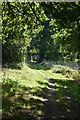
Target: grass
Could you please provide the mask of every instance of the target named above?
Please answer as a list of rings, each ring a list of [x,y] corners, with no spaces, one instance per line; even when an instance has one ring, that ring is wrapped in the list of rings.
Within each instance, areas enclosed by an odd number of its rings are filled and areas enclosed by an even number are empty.
[[[38,69],[39,69],[52,80],[55,82],[56,89],[58,100],[57,100],[64,108],[64,104],[63,106],[62,103],[65,104],[65,108],[67,106],[67,102],[66,97],[65,90],[66,88],[68,92],[68,89],[72,98],[73,99],[80,104],[80,75],[78,71],[73,69],[70,67],[62,65],[56,65],[56,64],[51,66],[51,63],[47,62],[49,63],[45,62],[44,64],[44,62],[38,65]],[[37,69],[37,66],[35,63],[36,67]],[[40,69],[39,67],[40,65]],[[41,68],[42,66],[42,70]]]
[[[30,117],[34,118],[35,117],[39,116],[43,116],[44,112],[44,102],[46,101],[43,96],[44,96],[44,91],[47,89],[48,85],[48,81],[39,73],[35,70],[30,69],[28,66],[24,65],[24,66],[21,70],[11,69],[3,69],[3,74],[4,72],[3,79],[3,117],[10,117],[10,120],[12,116],[14,117],[15,115],[15,119],[20,119],[22,120],[24,117],[24,120]],[[22,115],[23,113],[23,117]],[[26,115],[27,113],[27,117]]]
[[[51,79],[51,81],[55,83],[55,87],[57,95],[57,102],[59,103],[60,107],[64,109],[68,108],[69,104],[68,105],[68,101],[67,99],[69,95],[71,100],[72,98],[72,100],[80,105],[80,85],[79,83],[80,79],[80,75],[77,70],[72,70],[74,69],[61,65],[53,65],[51,68],[51,69],[44,71],[46,70],[40,70]]]
[[[80,75],[78,70],[76,70],[77,68],[77,63],[73,62],[61,61],[53,62],[55,61],[44,61],[41,63],[35,63],[37,64],[28,62],[27,65],[29,67],[32,69],[35,69],[40,70],[44,72],[47,71],[47,75],[49,72],[49,77],[51,73],[53,75],[51,72],[55,73],[59,73],[60,76],[60,73],[63,77],[64,76],[69,79],[79,80],[78,82],[80,83]]]
[[[51,79],[51,81],[55,83],[55,87],[57,96],[57,98],[56,102],[59,104],[60,108],[64,110],[68,108],[72,104],[69,104],[70,102],[69,98],[80,105],[80,84],[76,81],[80,81],[80,75],[77,70],[73,70],[72,68],[61,65],[54,65],[50,63],[45,62],[47,63],[41,62],[43,63],[37,64],[31,63],[27,63],[27,65],[24,65],[21,70],[11,69],[3,69],[3,108],[3,117],[9,117],[11,120],[13,116],[14,118],[15,116],[15,120],[19,119],[20,120],[24,120],[34,118],[36,119],[37,117],[44,116],[45,112],[45,108],[44,105],[46,101],[45,97],[44,99],[45,91],[47,91],[48,85],[48,80],[37,71],[38,69],[41,71]],[[68,92],[69,90],[69,94]]]

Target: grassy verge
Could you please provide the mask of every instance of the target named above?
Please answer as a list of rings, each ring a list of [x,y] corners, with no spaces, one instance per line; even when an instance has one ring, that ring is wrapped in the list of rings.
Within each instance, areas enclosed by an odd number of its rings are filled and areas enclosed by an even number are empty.
[[[57,102],[64,108],[68,106],[67,99],[68,97],[67,92],[68,90],[71,97],[73,100],[74,101],[75,101],[80,104],[80,75],[78,71],[73,69],[72,68],[65,65],[59,65],[61,64],[56,65],[55,63],[55,65],[50,62],[43,62],[39,64],[33,64],[33,69],[35,69],[35,65],[37,69],[39,69],[46,75],[54,82],[55,82],[57,97],[58,97]]]
[[[55,87],[57,95],[57,101],[60,105],[62,108],[66,108],[70,105],[66,102],[68,102],[68,98],[71,99],[72,97],[73,101],[74,101],[78,103],[79,105],[80,103],[80,82],[79,84],[80,79],[80,75],[77,70],[72,70],[74,69],[61,65],[53,65],[51,68],[45,71],[46,70],[40,70],[49,77],[52,81],[53,82],[55,83]],[[69,94],[68,92],[69,90]]]
[[[32,63],[27,63],[28,67],[30,67],[32,69],[36,69],[40,70],[44,72],[47,71],[47,73],[50,77],[50,74],[52,74],[53,77],[53,74],[52,73],[54,73],[54,76],[56,72],[58,76],[58,72],[60,76],[61,73],[61,76],[65,76],[65,78],[77,80],[79,84],[80,82],[80,73],[77,69],[76,71],[77,67],[77,63],[72,62],[60,61],[56,62],[52,61],[44,61],[41,63],[36,63],[38,64]]]
[[[3,74],[4,74],[2,78],[3,78],[3,117],[9,117],[11,120],[11,117],[15,117],[15,120],[18,119],[23,120],[21,119],[25,120],[30,117],[34,118],[39,116],[43,116],[44,114],[44,104],[46,100],[45,100],[43,96],[44,96],[44,93],[48,86],[48,81],[41,75],[36,71],[38,70],[33,70],[28,67],[25,65],[21,70],[11,69],[3,69]]]

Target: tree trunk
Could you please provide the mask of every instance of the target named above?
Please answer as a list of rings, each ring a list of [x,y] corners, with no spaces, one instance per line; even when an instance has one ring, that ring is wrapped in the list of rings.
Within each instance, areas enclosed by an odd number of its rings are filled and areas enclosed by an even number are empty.
[[[28,45],[27,49],[27,53],[26,60],[29,61],[31,60],[30,49]]]

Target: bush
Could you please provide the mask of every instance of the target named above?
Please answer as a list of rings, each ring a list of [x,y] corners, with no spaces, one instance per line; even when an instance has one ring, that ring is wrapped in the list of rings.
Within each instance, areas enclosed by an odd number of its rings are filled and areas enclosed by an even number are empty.
[[[78,71],[77,70],[73,70],[72,68],[64,66],[58,65],[53,65],[52,71],[54,72],[52,73],[60,73],[64,75],[69,78],[75,79],[76,80],[80,80],[80,75]]]

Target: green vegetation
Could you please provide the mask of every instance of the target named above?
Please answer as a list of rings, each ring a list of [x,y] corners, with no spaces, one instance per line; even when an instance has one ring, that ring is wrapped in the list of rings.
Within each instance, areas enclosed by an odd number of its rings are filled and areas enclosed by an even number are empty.
[[[77,70],[73,70],[73,69],[67,66],[57,65],[53,65],[52,62],[46,62],[48,61],[44,62],[40,64],[33,64],[33,68],[35,69],[39,69],[46,75],[55,82],[56,86],[57,88],[57,86],[61,88],[60,89],[68,87],[68,88],[70,91],[73,97],[78,100],[79,103],[80,101],[79,97],[78,99],[80,91],[80,90],[79,86],[80,88],[80,75],[78,71]],[[60,92],[60,96],[62,94],[61,90]]]
[[[59,61],[58,62],[52,61],[44,61],[40,63],[36,63],[32,62],[34,63],[30,62],[27,62],[28,67],[31,67],[29,68],[40,70],[44,73],[49,77],[51,77],[49,78],[53,77],[53,74],[55,78],[56,77],[57,78],[55,73],[57,73],[57,75],[60,79],[62,77],[64,79],[69,79],[76,80],[78,83],[80,80],[80,76],[79,71],[74,69],[74,68],[78,68],[77,67],[76,63],[72,63],[70,64],[69,62],[65,62],[61,61],[63,62]]]
[[[9,69],[3,69],[3,74],[4,72],[3,79],[3,107],[2,105],[3,109],[3,117],[6,117],[7,120],[7,117],[15,117],[15,119],[23,119],[27,120],[25,119],[29,117],[36,118],[37,116],[41,116],[44,115],[44,105],[43,105],[46,100],[43,98],[44,92],[47,89],[48,85],[48,81],[39,73],[35,70],[30,69],[30,68],[25,65],[21,70],[19,70],[13,69],[15,70]],[[22,115],[23,113],[23,117]]]
[[[79,70],[80,48],[80,40],[79,42],[80,34],[80,25],[79,20],[80,22],[80,16],[79,12],[80,4],[79,2],[60,2],[62,3],[48,2],[49,3],[43,2],[38,3],[32,2],[23,2],[25,3],[19,2],[3,2],[2,7],[3,14],[2,31],[2,35],[3,55],[2,53],[3,61],[3,65],[5,64],[9,67],[10,65],[8,64],[17,64],[25,61],[26,58],[28,62],[29,61],[32,60],[37,62],[41,62],[45,59],[46,60],[54,61],[61,60],[66,61],[64,60],[70,61],[74,61],[78,63],[78,68]]]
[[[73,75],[74,73],[76,78],[76,73],[77,71],[75,70],[76,72],[68,67],[68,70],[66,69],[61,69],[66,67],[65,66],[55,65],[49,69],[48,70],[46,66],[45,68],[43,67],[47,65],[38,64],[28,63],[27,64],[26,66],[25,64],[21,70],[11,69],[3,69],[3,74],[4,72],[3,79],[3,117],[9,117],[11,118],[15,116],[15,119],[25,119],[23,120],[30,118],[30,119],[44,116],[45,114],[45,110],[46,110],[44,106],[46,101],[48,100],[44,97],[47,90],[49,86],[48,80],[43,76],[36,70],[37,68],[40,69],[43,73],[49,77],[51,81],[55,84],[55,88],[57,97],[56,101],[59,105],[60,109],[65,110],[69,108],[68,105],[69,107],[68,99],[72,99],[75,102],[80,105],[80,84],[74,78],[73,80]],[[63,74],[62,70],[63,70],[65,74]],[[32,68],[34,69],[30,68],[30,64]],[[68,72],[68,77],[67,74],[67,70]],[[79,76],[80,78],[80,75],[77,73]],[[46,63],[49,64],[47,61]],[[71,117],[71,113],[70,116],[68,117]],[[35,66],[36,68],[34,68]],[[64,71],[66,70],[66,72]],[[68,92],[69,90],[69,94]]]
[[[46,118],[46,110],[52,106],[54,110],[54,102],[57,108],[58,105],[60,109],[63,114],[61,117],[67,116],[74,119],[80,116],[80,110],[76,113],[77,108],[79,108],[80,104],[80,2],[3,2],[1,6],[2,6],[2,16],[0,13],[0,40],[2,34],[2,55],[3,63],[2,61],[3,71],[3,75],[0,76],[3,80],[3,87],[2,91],[3,95],[3,107],[2,105],[3,113],[3,119],[10,119],[21,120]],[[57,118],[58,116],[55,116],[55,110],[52,114],[52,118]],[[1,110],[1,104],[0,106],[0,112]],[[75,105],[76,107],[75,111],[74,111]],[[0,88],[1,86],[1,81],[0,82]],[[48,105],[48,108],[45,107]],[[1,44],[0,49],[1,51]],[[0,92],[1,95],[1,89]],[[0,11],[1,13],[1,8]],[[50,84],[51,81],[51,86]],[[2,26],[1,25],[2,22]],[[2,31],[1,28],[2,27]]]
[[[42,72],[50,78],[53,83],[55,83],[55,86],[57,94],[57,101],[60,105],[62,109],[63,108],[66,109],[64,108],[68,107],[68,105],[66,97],[69,97],[71,100],[71,96],[74,102],[75,100],[79,105],[80,103],[80,75],[77,70],[74,70],[66,66],[57,65],[53,65],[51,68],[51,69],[44,71],[46,70],[41,70]],[[68,93],[69,90],[69,95]]]

